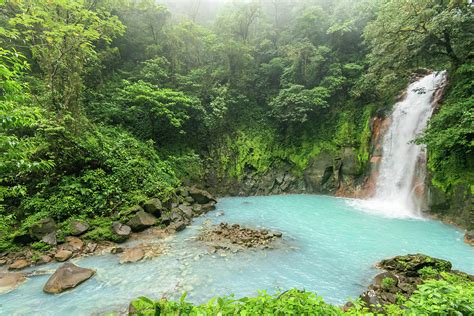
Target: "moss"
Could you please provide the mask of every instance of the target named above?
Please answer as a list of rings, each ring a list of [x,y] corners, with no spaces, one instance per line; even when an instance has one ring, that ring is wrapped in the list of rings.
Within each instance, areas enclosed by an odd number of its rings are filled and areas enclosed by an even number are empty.
[[[359,134],[359,144],[357,152],[357,156],[359,164],[360,170],[364,170],[366,165],[369,161],[370,153],[370,143],[372,135],[371,127],[370,125],[373,111],[373,107],[369,106],[364,109],[361,122],[362,128]]]
[[[220,178],[230,177],[240,181],[247,173],[263,174],[272,168],[277,168],[280,162],[286,164],[295,176],[302,176],[310,161],[317,158],[322,151],[328,152],[337,158],[343,147],[356,147],[360,171],[363,171],[369,159],[371,131],[370,122],[374,106],[370,105],[362,108],[349,108],[344,111],[326,114],[327,117],[322,117],[319,125],[301,131],[300,136],[293,136],[289,139],[280,139],[276,130],[268,124],[263,124],[259,126],[243,126],[232,135],[228,134],[217,140],[211,150],[210,155],[217,166],[217,173]]]
[[[124,241],[124,238],[115,234],[112,229],[112,219],[108,218],[96,218],[91,221],[91,226],[95,228],[88,232],[84,235],[84,239],[88,240],[97,241],[110,240],[108,241],[120,242]]]
[[[35,242],[31,244],[31,247],[35,250],[42,251],[42,252],[50,250],[52,248],[51,245],[48,244],[42,241],[38,241],[40,242]]]

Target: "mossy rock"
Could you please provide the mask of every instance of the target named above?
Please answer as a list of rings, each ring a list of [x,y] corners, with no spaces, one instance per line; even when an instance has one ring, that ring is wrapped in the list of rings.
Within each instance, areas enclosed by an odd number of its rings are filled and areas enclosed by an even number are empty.
[[[388,259],[382,260],[378,265],[379,267],[392,272],[404,274],[411,276],[418,276],[421,269],[427,267],[431,267],[438,271],[450,271],[452,267],[451,263],[445,260],[431,257],[426,255],[420,254],[409,254],[402,256],[398,256]]]

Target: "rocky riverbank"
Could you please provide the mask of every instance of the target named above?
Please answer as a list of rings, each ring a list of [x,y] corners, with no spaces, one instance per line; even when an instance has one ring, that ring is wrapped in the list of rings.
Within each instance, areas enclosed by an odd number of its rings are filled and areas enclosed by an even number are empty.
[[[118,244],[132,238],[141,238],[145,230],[153,227],[158,229],[153,232],[164,236],[183,230],[189,225],[192,219],[214,209],[217,199],[208,192],[196,188],[180,187],[173,199],[163,203],[157,198],[153,198],[140,205],[136,205],[116,214],[116,220],[111,223],[110,227],[92,227],[87,221],[73,221],[69,223],[69,235],[60,239],[60,236],[64,234],[53,219],[49,218],[42,219],[32,225],[29,231],[21,238],[36,241],[36,248],[39,244],[43,249],[34,249],[35,243],[29,247],[25,247],[20,251],[13,251],[5,253],[0,253],[0,267],[6,267],[10,270],[20,270],[32,266],[55,262],[61,262],[87,255],[98,255],[109,252],[120,252]],[[108,234],[110,240],[96,242],[90,239],[90,232],[102,229],[104,234]]]
[[[375,265],[378,268],[385,271],[374,277],[373,282],[368,288],[369,289],[359,296],[364,305],[374,312],[381,313],[385,313],[384,306],[392,304],[398,304],[409,299],[417,289],[417,287],[429,279],[443,280],[453,275],[466,280],[468,282],[474,282],[474,276],[459,271],[453,270],[450,262],[445,260],[435,258],[421,254],[411,254],[385,259]],[[352,306],[352,302],[345,305],[346,309]]]
[[[186,228],[194,218],[215,209],[217,199],[208,192],[200,189],[183,187],[178,190],[174,199],[163,204],[158,198],[152,198],[141,205],[137,205],[117,214],[117,218],[108,229],[113,233],[114,241],[105,241],[97,242],[89,240],[87,232],[94,228],[86,222],[75,221],[71,223],[71,236],[66,236],[63,242],[59,242],[57,237],[61,234],[54,220],[49,218],[40,220],[33,225],[27,237],[38,240],[43,244],[48,245],[47,250],[41,251],[28,247],[20,251],[11,252],[0,254],[0,293],[8,292],[15,289],[23,283],[30,274],[20,271],[29,267],[55,262],[66,262],[53,275],[48,282],[49,286],[45,286],[45,293],[58,293],[76,286],[94,275],[91,271],[84,271],[67,261],[84,256],[97,255],[108,253],[116,254],[120,259],[120,263],[132,263],[161,255],[166,252],[166,245],[158,241]],[[120,244],[128,240],[137,242],[132,246],[124,246]],[[84,280],[81,275],[88,275]],[[81,280],[76,282],[70,280]]]

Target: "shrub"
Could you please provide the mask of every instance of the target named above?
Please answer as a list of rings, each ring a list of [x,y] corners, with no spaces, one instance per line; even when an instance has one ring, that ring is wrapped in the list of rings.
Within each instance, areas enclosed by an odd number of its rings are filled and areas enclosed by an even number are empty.
[[[38,241],[31,244],[31,247],[35,250],[39,250],[37,251],[43,252],[47,251],[51,249],[51,245],[48,244],[42,241]]]
[[[393,278],[387,277],[382,280],[381,284],[384,289],[388,289],[392,288],[395,284],[395,280]]]
[[[418,272],[421,276],[423,279],[427,279],[437,277],[435,276],[439,275],[439,271],[433,268],[433,267],[428,266],[419,270]]]
[[[132,302],[136,315],[343,315],[342,310],[338,307],[325,303],[322,298],[311,292],[297,290],[293,289],[286,292],[270,295],[264,291],[260,291],[257,297],[248,297],[237,299],[231,296],[213,298],[207,303],[195,306],[185,301],[186,295],[183,295],[178,302],[167,301],[163,299],[155,302],[147,298],[142,297]]]

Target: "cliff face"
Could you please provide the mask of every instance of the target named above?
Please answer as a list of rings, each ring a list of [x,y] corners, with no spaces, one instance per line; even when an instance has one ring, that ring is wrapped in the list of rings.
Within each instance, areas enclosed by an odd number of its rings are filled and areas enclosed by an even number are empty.
[[[291,193],[312,193],[342,196],[360,196],[366,181],[366,175],[360,168],[355,148],[347,147],[336,153],[324,149],[316,156],[309,159],[306,167],[302,170],[297,170],[292,162],[287,160],[276,159],[266,171],[261,173],[249,167],[245,169],[242,177],[222,176],[217,175],[216,168],[207,169],[206,185],[210,190],[220,195],[261,195]]]

